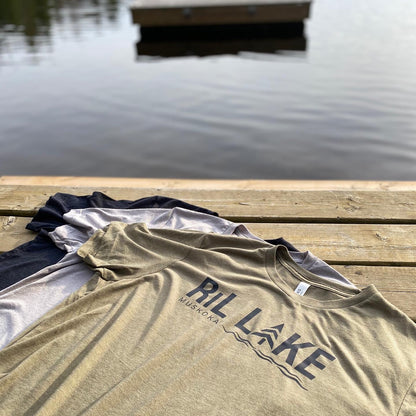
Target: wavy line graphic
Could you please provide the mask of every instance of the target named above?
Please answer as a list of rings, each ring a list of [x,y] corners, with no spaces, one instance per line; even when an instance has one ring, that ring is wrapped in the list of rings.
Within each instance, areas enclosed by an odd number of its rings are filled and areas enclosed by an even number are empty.
[[[284,369],[289,375],[289,376],[294,378],[301,382],[301,379],[295,374],[290,372],[287,368],[282,365],[278,363],[271,357],[258,350],[252,345],[250,341],[241,337],[240,334],[229,331],[230,334],[230,332],[241,342],[248,343],[251,348],[257,353],[257,352],[268,358],[271,362],[280,368]],[[226,332],[227,332],[224,327],[223,327]]]
[[[271,363],[277,366],[282,373],[284,375],[288,377],[288,378],[295,379],[294,381],[297,381],[301,386],[303,388],[301,381],[301,380],[296,374],[292,373],[284,366],[278,363],[271,357],[265,354],[261,351],[256,349],[248,340],[244,339],[238,334],[236,332],[236,336],[240,338],[240,342],[244,342],[244,341],[248,342],[248,343],[254,352],[261,358],[265,359]]]
[[[223,325],[223,331],[229,334],[232,334],[237,341],[242,343],[248,347],[249,347],[255,352],[258,357],[270,363],[275,365],[280,371],[283,375],[297,383],[299,387],[307,391],[308,389],[303,386],[300,379],[297,375],[291,373],[287,368],[273,360],[273,358],[266,355],[254,347],[249,340],[243,338],[237,333],[232,331],[228,331]]]

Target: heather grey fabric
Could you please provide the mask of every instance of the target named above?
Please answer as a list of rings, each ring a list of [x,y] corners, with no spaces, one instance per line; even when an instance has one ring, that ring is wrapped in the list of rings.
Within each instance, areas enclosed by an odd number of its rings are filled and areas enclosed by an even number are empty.
[[[57,246],[67,251],[76,250],[97,230],[104,227],[113,221],[121,221],[127,223],[141,222],[149,224],[149,228],[163,228],[196,230],[206,232],[213,232],[225,235],[234,235],[263,241],[257,236],[250,232],[245,225],[231,222],[220,217],[176,207],[170,210],[157,208],[149,210],[143,209],[138,210],[98,208],[74,209],[63,215],[67,224],[77,227],[73,229],[61,227],[48,235],[53,239],[60,234],[59,241],[55,242]],[[351,282],[326,263],[314,255],[310,251],[300,252],[282,238],[275,240],[277,244],[286,245],[293,260],[302,267],[312,272],[328,279],[343,283],[352,286]],[[155,216],[158,216],[158,223],[154,222]]]

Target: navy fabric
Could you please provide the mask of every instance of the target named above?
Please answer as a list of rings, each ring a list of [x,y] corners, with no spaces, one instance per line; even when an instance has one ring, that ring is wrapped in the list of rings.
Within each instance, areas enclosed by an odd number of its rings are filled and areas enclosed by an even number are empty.
[[[12,250],[0,255],[0,290],[1,290],[46,267],[56,263],[63,258],[66,252],[57,248],[47,235],[57,227],[66,224],[62,215],[72,209],[80,209],[92,207],[101,208],[129,209],[146,208],[170,208],[179,207],[218,216],[216,212],[190,204],[180,200],[162,196],[150,196],[135,201],[123,200],[115,200],[100,192],[95,192],[91,195],[83,196],[77,196],[70,194],[58,193],[50,197],[45,206],[40,209],[26,228],[39,233],[34,239]]]
[[[42,235],[38,235],[33,240],[28,242],[0,255],[0,290],[5,288],[36,272],[49,265],[57,263],[66,254],[62,250],[58,249],[47,236]]]
[[[280,238],[268,240],[264,240],[267,242],[273,245],[284,245],[289,251],[298,252],[300,251],[289,242],[284,239],[285,238],[280,237]]]

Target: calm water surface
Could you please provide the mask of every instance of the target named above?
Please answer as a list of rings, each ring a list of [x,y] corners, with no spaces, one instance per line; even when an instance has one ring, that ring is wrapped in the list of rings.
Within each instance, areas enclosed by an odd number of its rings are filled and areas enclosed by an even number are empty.
[[[416,0],[315,0],[302,36],[295,39],[242,40],[198,45],[190,40],[168,44],[140,42],[139,27],[132,23],[127,0],[0,0],[0,175],[64,175],[209,178],[344,179],[416,180]]]

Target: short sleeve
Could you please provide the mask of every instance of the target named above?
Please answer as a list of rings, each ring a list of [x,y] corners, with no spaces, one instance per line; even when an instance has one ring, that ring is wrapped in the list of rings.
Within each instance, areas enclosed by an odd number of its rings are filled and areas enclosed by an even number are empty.
[[[413,382],[406,393],[406,394],[403,400],[398,413],[397,412],[397,416],[415,416],[416,414],[416,380],[413,381]]]
[[[193,243],[191,236],[186,235],[184,231],[170,230],[149,230],[144,223],[127,224],[120,222],[112,222],[102,230],[98,230],[76,253],[105,280],[118,280],[138,277],[164,269],[170,264],[185,257],[192,248],[187,242]]]

